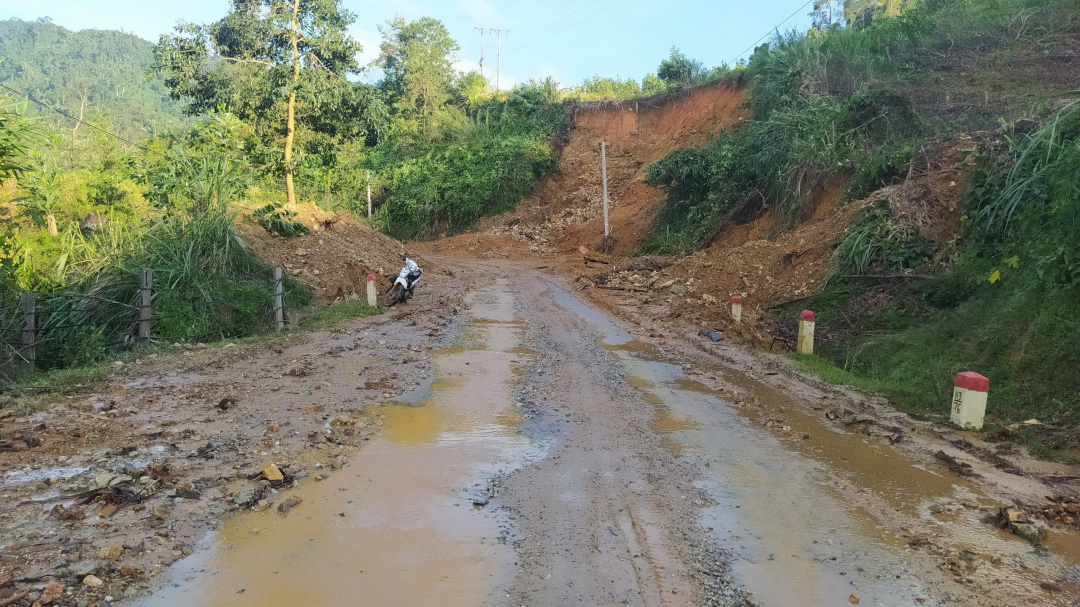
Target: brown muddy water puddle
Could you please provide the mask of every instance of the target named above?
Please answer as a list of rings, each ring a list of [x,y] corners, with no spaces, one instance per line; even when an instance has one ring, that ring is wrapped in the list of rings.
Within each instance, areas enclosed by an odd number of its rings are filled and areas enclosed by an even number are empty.
[[[392,403],[366,407],[364,414],[383,423],[383,430],[351,457],[351,463],[321,482],[305,479],[298,488],[277,496],[277,502],[293,494],[304,499],[286,518],[272,510],[241,514],[204,540],[202,548],[173,567],[172,581],[138,605],[235,606],[346,605],[474,606],[490,604],[514,576],[514,551],[506,540],[503,516],[472,504],[493,474],[509,472],[542,455],[542,449],[516,431],[523,418],[515,408],[513,394],[516,367],[525,361],[519,347],[521,328],[513,316],[514,299],[501,280],[489,289],[473,293],[469,299],[470,319],[456,344],[435,352],[435,376],[430,393],[416,404]]]
[[[853,593],[868,605],[935,604],[980,591],[949,582],[935,583],[950,576],[935,570],[947,557],[916,554],[872,512],[885,508],[893,519],[900,518],[911,534],[932,534],[933,541],[954,553],[972,557],[963,562],[975,569],[964,574],[981,584],[1039,591],[1039,582],[1080,581],[1080,538],[1070,533],[1053,533],[1047,550],[1037,550],[1018,537],[985,524],[982,519],[1000,506],[969,483],[946,472],[923,467],[877,439],[838,430],[825,421],[823,412],[812,411],[745,375],[720,365],[705,369],[730,389],[724,394],[684,375],[681,367],[660,348],[633,340],[631,335],[553,284],[556,302],[586,319],[598,329],[601,344],[623,362],[627,383],[657,408],[652,430],[662,435],[664,446],[699,465],[704,474],[701,485],[716,502],[705,510],[702,522],[719,545],[734,552],[733,574],[759,604],[770,606],[847,605]],[[846,482],[861,488],[867,500],[856,500],[836,487]],[[788,432],[763,427],[768,419],[777,419]],[[1046,604],[1068,599],[1045,592]],[[733,397],[737,392],[740,401],[753,406],[738,406]]]

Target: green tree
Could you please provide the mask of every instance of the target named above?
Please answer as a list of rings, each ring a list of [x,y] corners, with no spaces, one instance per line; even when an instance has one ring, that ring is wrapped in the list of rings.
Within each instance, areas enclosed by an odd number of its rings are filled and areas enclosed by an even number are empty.
[[[232,10],[222,19],[208,26],[185,23],[178,25],[174,34],[162,36],[154,50],[155,62],[153,70],[163,74],[172,98],[188,100],[187,113],[204,113],[225,103],[243,119],[254,119],[262,123],[277,122],[281,103],[285,102],[284,176],[287,199],[290,206],[296,202],[293,174],[293,149],[296,135],[298,100],[318,108],[320,94],[333,87],[351,87],[343,78],[359,71],[355,58],[362,47],[346,33],[356,16],[340,7],[340,0],[232,0]]]
[[[477,72],[473,71],[461,75],[456,84],[455,97],[456,102],[462,106],[471,110],[481,105],[489,97],[489,85],[488,80]]]
[[[863,26],[868,25],[875,19],[881,17],[896,17],[915,4],[913,0],[843,0],[843,11],[844,19],[851,25]]]
[[[26,102],[15,102],[0,96],[0,180],[20,176],[31,168],[28,150],[34,139],[39,138],[39,131],[35,124],[24,116]]]
[[[651,95],[664,92],[667,88],[666,84],[658,77],[655,74],[649,73],[642,79],[641,88],[644,95]]]
[[[123,137],[136,141],[150,134],[161,133],[183,121],[180,105],[167,99],[168,92],[161,78],[146,78],[146,71],[153,62],[153,44],[131,34],[116,31],[96,30],[71,31],[41,19],[36,22],[0,19],[0,57],[6,58],[0,65],[0,82],[80,118],[89,119],[95,109],[111,117],[114,122],[110,127]],[[85,134],[86,130],[50,111],[30,106],[29,111],[58,127],[62,126],[69,134]]]
[[[396,109],[407,117],[416,117],[419,121],[422,135],[427,140],[431,134],[430,128],[433,117],[440,107],[449,99],[455,77],[453,66],[456,53],[460,48],[440,21],[427,17],[409,23],[399,16],[387,22],[387,28],[380,27],[383,37],[380,56],[374,61],[384,70],[383,90],[388,93]]]
[[[146,180],[149,186],[146,196],[155,205],[168,211],[180,209],[184,215],[195,216],[222,208],[250,185],[250,169],[243,148],[249,127],[229,112],[212,112],[208,118],[191,129],[185,139],[170,147],[161,161],[147,171]]]
[[[690,59],[680,52],[678,48],[673,46],[671,49],[669,58],[662,60],[656,74],[660,80],[672,86],[688,86],[694,83],[707,72],[704,66],[700,61]]]
[[[38,127],[24,117],[25,103],[12,102],[0,96],[0,181],[12,177],[19,177],[30,169],[30,159],[27,153],[34,140],[38,137]],[[11,223],[5,216],[5,210],[0,206],[0,220],[3,220],[0,229],[0,285],[5,284],[14,268],[14,260],[16,253]]]

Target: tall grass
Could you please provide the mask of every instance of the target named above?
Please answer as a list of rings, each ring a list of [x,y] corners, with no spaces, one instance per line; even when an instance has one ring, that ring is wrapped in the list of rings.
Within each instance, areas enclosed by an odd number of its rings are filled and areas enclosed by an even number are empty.
[[[143,230],[113,227],[96,236],[78,237],[72,249],[72,263],[84,266],[80,274],[84,278],[59,290],[42,294],[38,301],[38,358],[47,367],[94,363],[109,351],[131,346],[137,329],[142,268],[153,269],[152,338],[170,341],[207,341],[249,335],[272,326],[273,288],[271,271],[243,242],[233,228],[234,219],[222,204],[192,216],[173,214],[148,224]],[[311,292],[297,283],[287,280],[286,293],[290,308],[310,304]]]
[[[1080,181],[1076,178],[1080,173],[1080,101],[1074,101],[1053,116],[1035,133],[1010,139],[1006,150],[976,182],[973,190],[970,233],[998,250],[998,260],[1014,256],[1013,266],[1023,265],[1025,270],[1051,282],[1080,286]]]

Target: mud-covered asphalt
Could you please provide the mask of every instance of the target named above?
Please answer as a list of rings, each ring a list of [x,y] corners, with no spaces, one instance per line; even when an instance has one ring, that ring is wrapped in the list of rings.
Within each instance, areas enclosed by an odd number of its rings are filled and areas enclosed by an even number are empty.
[[[171,369],[184,359],[156,361],[147,372],[126,370],[109,410],[82,414],[104,426],[110,411],[127,411],[128,433],[101,431],[103,446],[46,444],[51,459],[63,451],[77,472],[54,482],[44,452],[5,465],[5,501],[18,496],[19,507],[2,515],[0,584],[48,604],[104,605],[107,597],[133,605],[977,605],[1078,604],[1080,538],[1058,529],[1039,547],[988,523],[1011,496],[1038,491],[1025,477],[990,484],[959,476],[934,462],[935,436],[905,416],[803,379],[736,347],[704,345],[693,327],[672,328],[633,310],[615,316],[590,302],[570,283],[541,270],[502,262],[453,260],[442,265],[462,269],[422,306],[375,320],[358,321],[275,348],[282,352],[234,351],[208,365]],[[91,488],[102,473],[127,465],[133,481],[161,484],[136,504],[75,503],[64,496]],[[34,421],[50,427],[69,422],[75,402],[102,403],[100,391],[42,409]],[[269,460],[296,477],[275,485],[252,477]],[[218,411],[213,403],[224,393],[243,395],[236,409]],[[215,459],[198,456],[207,436],[215,437]],[[146,463],[155,456],[170,472],[158,478]],[[142,429],[167,417],[164,434]],[[199,393],[202,405],[179,397]],[[87,574],[103,583],[87,586]]]

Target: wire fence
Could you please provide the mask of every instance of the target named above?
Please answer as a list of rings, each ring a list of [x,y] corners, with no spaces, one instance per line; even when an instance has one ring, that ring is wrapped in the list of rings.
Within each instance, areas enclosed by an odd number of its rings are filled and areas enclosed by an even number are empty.
[[[0,289],[0,381],[22,372],[92,363],[108,353],[131,348],[141,343],[161,341],[209,342],[283,329],[289,319],[290,289],[280,267],[264,269],[243,277],[233,277],[212,294],[181,286],[187,283],[166,273],[156,278],[152,269],[142,269],[142,280],[137,288],[122,290],[124,297],[105,297],[92,289],[88,292],[71,291],[37,294]]]

